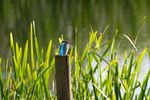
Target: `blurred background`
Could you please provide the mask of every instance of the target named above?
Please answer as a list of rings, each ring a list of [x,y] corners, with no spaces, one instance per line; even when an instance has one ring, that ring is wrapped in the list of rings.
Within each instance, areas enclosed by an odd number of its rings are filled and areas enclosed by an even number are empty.
[[[53,41],[54,45],[58,45],[58,38],[62,33],[65,39],[74,42],[75,31],[77,28],[77,33],[79,48],[82,52],[80,45],[83,47],[88,40],[90,30],[91,32],[91,26],[94,31],[102,32],[107,25],[110,24],[110,26],[107,32],[107,37],[108,39],[112,37],[116,29],[118,29],[120,34],[127,34],[134,39],[144,16],[147,16],[148,18],[141,30],[139,38],[137,43],[140,48],[147,46],[149,47],[150,45],[149,39],[150,35],[150,23],[149,19],[150,15],[150,0],[94,0],[0,0],[0,54],[2,57],[6,57],[10,54],[9,43],[9,35],[12,31],[15,41],[19,42],[20,45],[24,46],[26,40],[29,39],[29,28],[31,20],[35,20],[36,27],[36,31],[39,41],[41,47],[46,48],[50,39],[54,40]],[[126,43],[127,39],[122,45],[121,49],[130,47],[130,43]]]

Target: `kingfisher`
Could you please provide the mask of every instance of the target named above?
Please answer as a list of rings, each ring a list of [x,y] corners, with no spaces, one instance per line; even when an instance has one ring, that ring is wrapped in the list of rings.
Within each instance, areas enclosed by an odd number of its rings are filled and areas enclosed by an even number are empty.
[[[69,41],[65,40],[63,40],[59,46],[59,55],[62,56],[67,55],[69,50],[69,46],[70,48],[69,43],[70,45]]]

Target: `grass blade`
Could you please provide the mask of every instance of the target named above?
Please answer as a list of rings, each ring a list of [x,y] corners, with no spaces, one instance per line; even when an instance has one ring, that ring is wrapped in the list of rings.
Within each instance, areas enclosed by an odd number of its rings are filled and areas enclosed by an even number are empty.
[[[2,59],[0,57],[0,96],[2,100],[3,98],[3,83],[2,74],[1,67]]]
[[[147,91],[147,87],[150,75],[150,68],[149,71],[147,73],[145,78],[141,87],[141,90],[138,100],[144,100],[146,89]]]
[[[128,39],[126,40],[130,40],[129,41],[132,45],[135,50],[137,51],[137,48],[135,44],[130,38],[130,37],[125,34],[122,35],[126,38]]]
[[[35,64],[34,57],[34,47],[33,43],[34,45],[33,40],[33,24],[31,22],[30,27],[30,48],[31,52],[30,50],[31,54],[31,60],[32,68],[33,70],[35,66],[34,62]]]

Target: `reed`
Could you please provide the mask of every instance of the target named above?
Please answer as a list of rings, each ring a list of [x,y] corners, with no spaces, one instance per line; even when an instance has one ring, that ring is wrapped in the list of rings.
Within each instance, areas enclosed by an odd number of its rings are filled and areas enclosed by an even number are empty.
[[[100,33],[92,31],[91,30],[89,40],[86,45],[82,55],[78,55],[79,53],[77,42],[78,38],[76,35],[75,40],[75,44],[71,51],[70,55],[70,63],[72,71],[71,76],[71,87],[74,100],[106,100],[104,99],[113,100],[117,100],[115,99],[126,100],[134,99],[143,100],[141,99],[150,100],[150,88],[148,85],[149,83],[150,69],[149,67],[141,82],[139,78],[142,66],[144,56],[148,56],[150,59],[150,51],[148,48],[144,48],[140,53],[137,53],[136,45],[134,43],[127,35],[120,35],[117,29],[112,39],[108,40],[104,40],[105,34],[109,26],[107,26],[104,32]],[[46,51],[40,48],[36,34],[34,22],[32,22],[30,26],[30,40],[27,40],[24,47],[20,47],[18,43],[14,41],[13,33],[10,33],[10,45],[12,52],[11,60],[12,58],[12,64],[8,64],[9,62],[3,65],[2,64],[2,58],[0,58],[0,68],[5,67],[7,68],[3,71],[0,70],[0,91],[1,99],[15,99],[13,100],[20,99],[49,99],[53,100],[57,99],[55,85],[52,91],[49,87],[49,83],[53,83],[54,80],[50,80],[50,76],[51,76],[54,69],[55,62],[51,52],[52,50],[52,40],[50,40]],[[118,37],[120,37],[119,40],[125,37],[133,47],[133,50],[126,52],[126,50],[122,56],[118,55],[118,45],[122,44],[118,41]],[[63,36],[59,37],[59,41],[63,41]],[[121,65],[120,61],[120,56],[123,61]],[[5,79],[3,73],[7,73]],[[136,42],[138,42],[137,39],[138,35],[136,38]]]

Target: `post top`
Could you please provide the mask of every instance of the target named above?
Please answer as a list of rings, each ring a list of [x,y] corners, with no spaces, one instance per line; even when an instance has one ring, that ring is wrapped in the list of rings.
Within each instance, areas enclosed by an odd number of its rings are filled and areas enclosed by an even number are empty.
[[[55,57],[69,57],[69,55],[65,55],[61,56],[59,55],[55,55]]]

